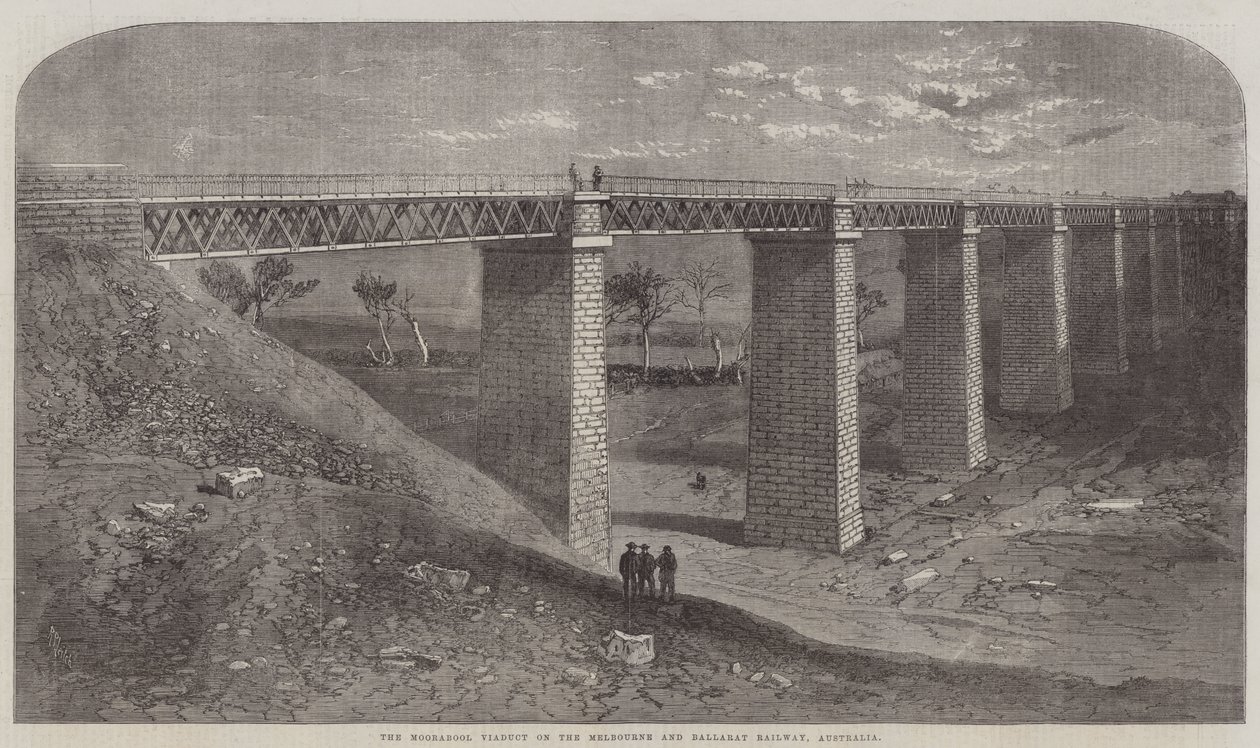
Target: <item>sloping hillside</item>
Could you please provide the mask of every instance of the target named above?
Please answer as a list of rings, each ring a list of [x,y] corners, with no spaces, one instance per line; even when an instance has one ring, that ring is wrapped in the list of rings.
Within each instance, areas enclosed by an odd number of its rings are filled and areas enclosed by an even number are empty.
[[[1187,682],[1137,679],[1113,688],[1033,670],[962,664],[820,644],[726,606],[690,597],[675,605],[636,605],[628,618],[618,585],[567,553],[495,483],[410,433],[352,385],[270,340],[156,267],[98,248],[48,241],[19,247],[17,289],[17,719],[24,721],[378,721],[476,720],[1171,721],[1237,719],[1238,689]],[[659,658],[643,668],[604,662],[599,639],[613,627],[655,633]],[[269,473],[264,489],[238,500],[211,493],[215,470],[234,464],[258,465]],[[461,592],[405,579],[403,571],[420,560],[470,571],[471,581]],[[143,502],[174,505],[171,513],[136,511]]]

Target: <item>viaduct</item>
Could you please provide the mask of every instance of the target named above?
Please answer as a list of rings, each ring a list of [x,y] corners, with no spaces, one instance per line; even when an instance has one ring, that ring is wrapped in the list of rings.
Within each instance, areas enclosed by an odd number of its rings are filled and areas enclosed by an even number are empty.
[[[143,253],[152,262],[469,242],[479,246],[483,263],[482,352],[477,448],[482,468],[527,495],[554,532],[581,553],[607,564],[610,531],[603,280],[604,253],[619,235],[743,233],[753,246],[751,395],[745,537],[748,542],[841,552],[862,540],[864,525],[859,497],[858,398],[856,379],[855,257],[865,232],[903,231],[908,245],[904,342],[904,467],[915,469],[971,469],[986,459],[979,306],[978,235],[985,230],[1005,232],[999,403],[1005,410],[1055,414],[1073,403],[1073,377],[1127,372],[1130,351],[1155,351],[1212,285],[1206,273],[1213,251],[1241,252],[1245,242],[1245,201],[1230,193],[1158,199],[992,192],[780,182],[699,180],[604,176],[598,186],[574,184],[561,175],[241,175],[191,177],[140,175],[118,165],[22,165],[17,174],[17,236],[56,235]]]

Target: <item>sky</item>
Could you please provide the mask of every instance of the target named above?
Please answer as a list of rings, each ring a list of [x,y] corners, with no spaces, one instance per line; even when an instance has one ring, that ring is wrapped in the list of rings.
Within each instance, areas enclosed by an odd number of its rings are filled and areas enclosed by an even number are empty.
[[[988,187],[1142,195],[1244,188],[1242,96],[1228,71],[1204,50],[1178,37],[1142,27],[1101,24],[898,23],[427,24],[159,25],[120,30],[85,40],[53,54],[28,77],[19,99],[17,151],[25,162],[119,162],[145,173],[293,172],[562,172],[575,160],[584,173],[598,162],[607,173],[839,182],[858,177],[878,184]]]

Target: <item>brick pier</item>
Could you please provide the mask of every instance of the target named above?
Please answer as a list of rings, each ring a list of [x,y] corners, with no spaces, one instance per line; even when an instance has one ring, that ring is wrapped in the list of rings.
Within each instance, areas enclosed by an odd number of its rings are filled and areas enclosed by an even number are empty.
[[[1101,226],[1072,229],[1072,262],[1070,308],[1070,332],[1072,343],[1072,363],[1074,372],[1088,374],[1121,374],[1128,370],[1128,334],[1123,254],[1124,236],[1123,227]]]
[[[1125,226],[1123,240],[1125,300],[1125,310],[1128,326],[1128,350],[1134,354],[1149,353],[1159,350],[1161,342],[1156,314],[1159,303],[1158,293],[1159,288],[1154,279],[1156,260],[1155,226],[1151,223]]]
[[[126,167],[119,165],[24,165],[17,170],[16,193],[16,226],[18,239],[28,239],[44,235],[55,236],[71,241],[100,243],[120,251],[139,251],[142,214],[134,176]]]
[[[859,473],[854,262],[857,234],[840,234],[836,237],[802,238],[798,235],[750,237],[753,249],[751,406],[749,428],[747,506],[743,535],[749,544],[785,546],[839,552],[862,540],[863,523],[859,492]]]
[[[1068,330],[1067,254],[1068,234],[1066,225],[1053,227],[1005,230],[1006,244],[1003,274],[1000,405],[1003,409],[1033,413],[1058,413],[1072,405],[1071,353]]]
[[[904,320],[903,430],[902,465],[916,469],[970,469],[988,458],[985,431],[979,305],[978,228],[955,229],[906,232],[907,287]]]
[[[575,550],[603,565],[608,565],[610,531],[603,289],[604,252],[610,237],[577,237],[491,243],[482,247],[483,269],[481,361],[477,443],[478,463],[482,468],[522,492],[555,534]]]

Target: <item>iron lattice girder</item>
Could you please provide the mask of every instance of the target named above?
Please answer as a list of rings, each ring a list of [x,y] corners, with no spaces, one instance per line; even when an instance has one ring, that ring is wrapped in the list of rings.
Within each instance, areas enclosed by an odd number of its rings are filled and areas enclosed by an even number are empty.
[[[163,204],[150,203],[143,205],[143,244],[148,257],[249,255],[261,252],[326,250],[347,247],[395,246],[510,237],[550,236],[567,232],[567,205],[561,196],[535,197],[326,201],[303,203],[267,201]]]
[[[984,227],[1050,226],[1054,225],[1052,208],[1051,204],[1025,203],[995,204],[990,203],[979,203],[976,208],[976,225]]]
[[[1149,222],[1150,216],[1148,210],[1145,206],[1123,205],[1119,207],[1119,221],[1125,224],[1145,224]]]
[[[1089,205],[1080,204],[1074,205],[1065,205],[1065,220],[1067,225],[1115,225],[1115,209],[1110,205],[1099,205],[1095,204]]]
[[[783,200],[746,198],[728,199],[701,199],[615,195],[601,206],[603,232],[610,234],[639,233],[672,233],[806,231],[828,231],[834,228],[833,204],[828,200]]]
[[[959,203],[933,202],[903,202],[861,201],[854,204],[854,229],[859,230],[883,230],[963,227],[963,206]]]

